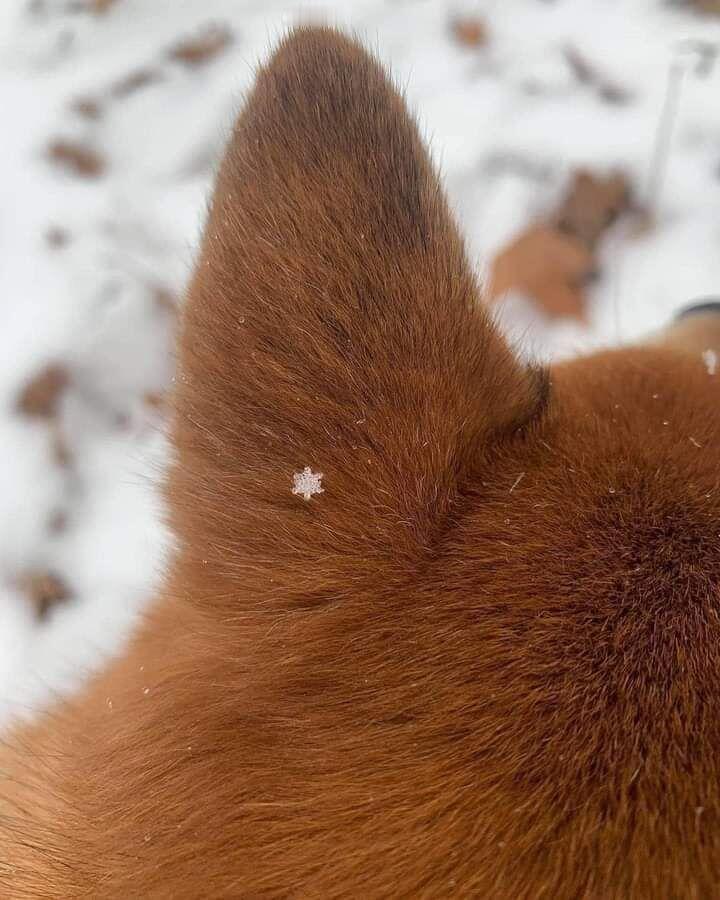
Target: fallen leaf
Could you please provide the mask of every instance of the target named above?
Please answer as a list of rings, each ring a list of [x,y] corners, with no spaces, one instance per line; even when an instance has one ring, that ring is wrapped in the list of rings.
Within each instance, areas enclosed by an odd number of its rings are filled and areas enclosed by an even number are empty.
[[[627,233],[630,237],[637,238],[643,237],[653,231],[657,224],[654,213],[650,209],[638,207],[633,210]]]
[[[96,15],[101,15],[106,13],[119,0],[68,0],[65,5],[65,11],[69,13],[90,13]]]
[[[595,175],[589,171],[581,169],[574,172],[554,220],[560,230],[579,239],[592,249],[608,226],[612,224],[620,214],[628,210],[631,205],[631,190],[628,180],[618,172],[607,176]]]
[[[168,58],[192,67],[196,67],[205,64],[227,48],[233,42],[233,33],[227,26],[213,25],[206,28],[196,35],[182,40],[173,46],[168,52]]]
[[[51,226],[45,233],[45,240],[48,245],[54,249],[59,249],[67,246],[70,240],[70,233],[65,229],[58,226]]]
[[[488,43],[488,30],[486,25],[482,19],[475,17],[457,17],[452,20],[450,25],[451,33],[457,43],[464,47],[473,48],[478,48],[484,46]]]
[[[629,102],[631,98],[629,92],[617,85],[607,82],[598,86],[598,92],[600,97],[607,102],[614,105],[622,105]]]
[[[27,416],[43,418],[52,418],[56,415],[62,395],[70,383],[70,376],[66,367],[60,364],[50,364],[34,376],[25,386],[18,397],[17,404],[18,411]]]
[[[37,619],[41,621],[47,619],[49,613],[54,607],[67,602],[72,598],[72,593],[62,579],[55,573],[48,571],[34,571],[26,574],[20,580],[20,587],[31,603],[35,611]]]
[[[720,0],[690,0],[691,4],[696,8],[702,12],[714,14],[720,14]]]
[[[604,100],[609,103],[616,104],[627,103],[631,98],[630,93],[609,79],[582,53],[575,46],[566,46],[563,51],[567,63],[578,82],[594,90]]]
[[[125,76],[114,83],[110,89],[112,96],[119,98],[123,98],[130,95],[143,88],[162,80],[162,74],[159,70],[150,68],[141,68]]]
[[[100,118],[102,114],[101,106],[98,100],[90,97],[78,97],[72,102],[71,107],[72,111],[86,119],[92,120],[96,120]]]
[[[580,83],[587,84],[594,84],[596,77],[596,72],[587,59],[575,46],[568,46],[564,48],[564,56],[574,76]]]
[[[583,287],[594,271],[593,255],[583,242],[548,225],[538,224],[529,227],[497,254],[492,264],[489,285],[490,300],[500,300],[508,291],[516,291],[530,297],[550,318],[571,317],[584,322],[586,318],[586,299]]]
[[[99,153],[88,145],[64,139],[59,139],[49,144],[48,155],[51,161],[77,175],[88,178],[94,178],[100,176],[105,168],[105,161]]]
[[[125,432],[129,431],[132,426],[132,418],[126,411],[116,411],[113,416],[113,425],[118,431]]]
[[[65,469],[70,468],[73,463],[73,455],[66,439],[65,435],[58,422],[55,422],[52,431],[52,450],[53,458],[57,465]]]
[[[157,412],[163,412],[166,405],[166,398],[164,394],[154,391],[149,391],[144,393],[142,399],[144,404],[149,408]]]
[[[86,0],[86,6],[89,11],[95,14],[104,14],[119,0]]]
[[[179,301],[176,294],[169,288],[162,285],[157,285],[152,288],[152,294],[154,302],[159,310],[166,312],[177,313]]]
[[[68,526],[68,514],[63,510],[58,509],[52,513],[48,520],[47,527],[49,532],[54,535],[59,535],[66,531]]]

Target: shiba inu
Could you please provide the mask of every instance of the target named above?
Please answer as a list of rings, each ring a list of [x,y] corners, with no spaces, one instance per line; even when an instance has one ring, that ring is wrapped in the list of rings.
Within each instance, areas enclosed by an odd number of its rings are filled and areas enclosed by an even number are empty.
[[[353,41],[327,28],[301,28],[283,40],[246,101],[222,164],[182,321],[173,432],[175,458],[165,492],[178,545],[162,590],[130,647],[79,695],[5,737],[0,764],[0,894],[14,898],[380,897],[605,898],[711,897],[720,884],[720,679],[719,306],[694,310],[644,345],[617,349],[543,369],[520,361],[493,325],[415,123],[379,64]]]

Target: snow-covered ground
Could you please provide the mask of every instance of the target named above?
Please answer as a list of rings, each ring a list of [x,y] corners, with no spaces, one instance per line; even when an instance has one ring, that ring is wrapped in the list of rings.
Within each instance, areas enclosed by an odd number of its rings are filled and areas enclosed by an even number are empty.
[[[172,379],[172,332],[176,305],[191,268],[214,167],[256,64],[290,24],[310,18],[328,20],[356,31],[389,63],[427,133],[480,271],[509,239],[556,206],[570,172],[582,165],[600,173],[616,168],[628,174],[637,203],[651,209],[651,226],[641,229],[621,222],[607,233],[599,249],[600,277],[589,290],[588,328],[566,321],[547,322],[521,297],[509,297],[504,316],[514,334],[524,333],[528,350],[550,356],[629,339],[662,325],[687,299],[720,291],[720,17],[694,11],[691,3],[639,0],[487,0],[468,4],[441,0],[349,0],[303,4],[261,0],[3,0],[0,4],[0,514],[0,717],[24,712],[56,690],[66,690],[123,638],[152,589],[166,543],[154,487],[165,460],[162,395]],[[679,88],[667,160],[660,170],[652,164],[663,107]],[[569,47],[616,89],[611,99],[581,79],[568,61]],[[450,27],[458,15],[480,18],[487,34],[479,46],[465,46]],[[38,402],[27,400],[26,388],[53,365]],[[37,614],[45,595],[66,595],[44,617]]]

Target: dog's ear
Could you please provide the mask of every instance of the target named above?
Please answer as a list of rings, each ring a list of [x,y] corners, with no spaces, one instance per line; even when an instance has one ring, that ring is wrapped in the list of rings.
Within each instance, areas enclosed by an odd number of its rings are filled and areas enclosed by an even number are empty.
[[[499,440],[531,415],[539,402],[537,376],[516,361],[484,312],[463,247],[415,125],[376,60],[350,40],[328,28],[302,28],[286,38],[262,71],[237,123],[219,175],[200,256],[188,296],[181,343],[176,444],[179,460],[170,488],[173,516],[185,557],[213,572],[233,573],[256,589],[339,593],[369,575],[387,577],[405,570],[431,549],[463,478],[467,477],[487,441]]]

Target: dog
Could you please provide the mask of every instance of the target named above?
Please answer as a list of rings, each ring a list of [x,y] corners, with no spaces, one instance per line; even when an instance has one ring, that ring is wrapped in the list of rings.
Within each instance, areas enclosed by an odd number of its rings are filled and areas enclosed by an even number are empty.
[[[77,695],[7,736],[0,765],[0,893],[7,898],[389,897],[590,898],[712,897],[720,884],[720,598],[719,388],[720,306],[706,303],[644,343],[542,368],[520,360],[491,321],[435,172],[404,102],[375,59],[352,40],[327,27],[302,27],[286,37],[262,70],[237,122],[219,174],[181,324],[167,503],[177,546],[160,593],[128,649]]]

